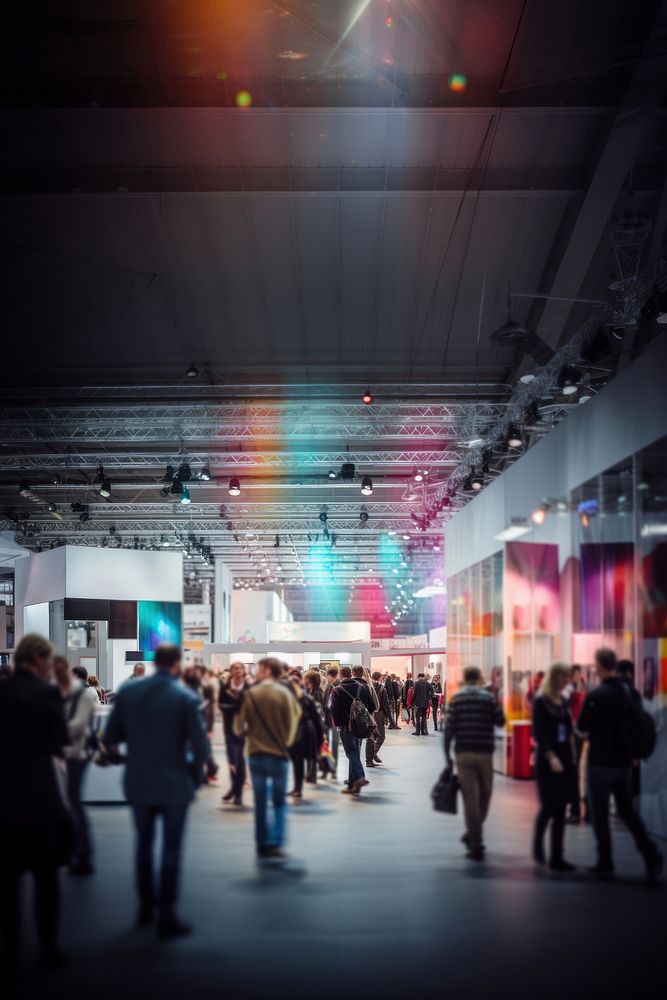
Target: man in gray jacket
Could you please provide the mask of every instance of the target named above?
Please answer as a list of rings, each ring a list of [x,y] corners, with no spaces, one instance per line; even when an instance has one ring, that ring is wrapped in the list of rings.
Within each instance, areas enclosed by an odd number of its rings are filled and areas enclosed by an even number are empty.
[[[175,913],[182,841],[188,808],[196,789],[203,779],[203,768],[208,755],[208,744],[197,696],[178,682],[181,670],[181,651],[177,646],[164,644],[156,649],[154,663],[156,670],[153,676],[122,687],[116,697],[104,736],[104,743],[109,748],[127,743],[125,786],[127,798],[132,807],[137,835],[136,874],[139,902],[138,925],[147,926],[154,921],[156,903],[158,911],[158,935],[163,939],[191,933],[191,927],[179,920]],[[163,836],[159,895],[156,899],[152,858],[157,816],[162,818]]]

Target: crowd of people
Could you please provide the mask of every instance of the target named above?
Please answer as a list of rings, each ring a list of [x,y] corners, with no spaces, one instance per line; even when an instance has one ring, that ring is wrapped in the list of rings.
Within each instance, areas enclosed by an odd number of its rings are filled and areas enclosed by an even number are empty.
[[[230,783],[222,803],[242,808],[247,785],[253,791],[256,851],[261,862],[285,861],[287,804],[303,799],[305,787],[336,778],[341,754],[348,760],[342,794],[356,798],[369,783],[368,772],[380,766],[387,731],[411,725],[414,737],[427,738],[444,721],[444,747],[448,774],[456,773],[462,796],[465,828],[462,839],[469,859],[480,863],[485,857],[484,824],[490,808],[494,775],[495,729],[506,725],[503,710],[494,690],[477,667],[465,668],[462,685],[448,701],[439,677],[386,674],[360,666],[332,665],[302,671],[269,656],[259,660],[254,676],[238,661],[218,676],[201,666],[182,669],[180,647],[165,644],[157,648],[150,677],[141,663],[115,694],[101,692],[111,707],[103,732],[95,733],[94,718],[102,696],[82,667],[71,667],[43,637],[26,635],[15,650],[13,673],[0,684],[0,920],[8,961],[19,955],[19,879],[26,870],[33,875],[35,919],[46,968],[62,962],[58,941],[58,868],[66,864],[74,877],[94,874],[93,845],[81,793],[86,769],[94,753],[125,764],[124,784],[136,832],[135,878],[138,899],[137,926],[155,925],[161,940],[191,933],[177,910],[181,849],[189,806],[199,785],[216,782],[219,768],[211,748],[217,706],[221,717]],[[586,797],[599,857],[591,871],[603,877],[614,872],[608,807],[611,796],[642,855],[649,880],[655,880],[662,871],[663,856],[648,835],[633,802],[634,763],[639,755],[631,737],[642,706],[625,662],[619,665],[613,652],[603,648],[595,654],[599,684],[585,691],[579,669],[556,663],[544,675],[531,700],[539,808],[533,832],[533,860],[559,873],[573,870],[564,853],[566,821],[580,818],[580,763],[586,759]],[[162,825],[161,860],[156,878],[152,852],[159,820]],[[543,840],[550,831],[548,861]]]

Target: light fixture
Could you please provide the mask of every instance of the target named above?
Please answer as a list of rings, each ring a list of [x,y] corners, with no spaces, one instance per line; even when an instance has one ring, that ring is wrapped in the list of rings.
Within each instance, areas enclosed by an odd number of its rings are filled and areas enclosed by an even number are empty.
[[[497,541],[512,541],[517,539],[530,532],[531,529],[525,520],[515,520],[511,525],[494,536]]]
[[[410,539],[410,535],[409,534],[405,534],[401,537],[404,538],[402,539],[406,541]]]
[[[191,499],[190,494],[186,486],[183,484],[180,499],[181,504],[188,505],[191,503]]]
[[[466,446],[471,449],[474,449],[480,447],[484,444],[484,439],[478,436],[470,438],[466,443]]]
[[[373,486],[372,481],[370,477],[367,476],[362,479],[361,492],[364,496],[371,496],[373,493]]]
[[[549,504],[543,503],[534,510],[531,515],[531,519],[535,525],[541,526],[545,522],[549,508]]]
[[[367,512],[362,510],[360,513],[360,520],[362,524],[364,524],[368,522],[369,518],[369,516]]]
[[[181,481],[178,476],[175,476],[172,481],[172,483],[169,492],[172,495],[180,497],[183,489],[183,485]]]
[[[508,429],[507,438],[506,440],[508,447],[515,448],[521,447],[523,443],[523,439],[520,431],[515,425],[511,425]]]
[[[191,364],[186,372],[186,377],[193,378],[197,377],[200,373],[198,368],[195,365]]]
[[[354,463],[342,463],[340,477],[342,481],[346,481],[348,482],[353,480],[355,476],[355,467]]]
[[[199,478],[203,481],[210,481],[211,477],[210,468],[208,464],[205,464],[200,473],[200,477]]]
[[[370,405],[373,401],[373,397],[370,391],[366,390],[362,397],[362,402],[366,405]]]
[[[580,374],[575,368],[570,365],[565,364],[559,370],[557,378],[557,383],[563,395],[574,395],[578,390],[578,386],[580,379]]]
[[[327,475],[330,480],[334,480],[338,477],[335,471],[336,470],[330,469],[327,474]]]
[[[391,529],[387,531],[387,535],[391,537],[391,536],[395,536],[397,532],[395,530]]]
[[[421,471],[417,470],[413,475],[413,481],[419,483],[423,482],[423,475]]]
[[[238,478],[231,478],[229,482],[228,490],[229,496],[239,496],[241,491],[240,484]]]
[[[25,481],[21,481],[19,485],[19,495],[25,498],[31,497],[31,492],[30,485]]]
[[[661,325],[667,325],[667,288],[661,294],[658,301],[656,322]]]
[[[111,482],[108,477],[104,477],[100,485],[99,490],[99,495],[107,500],[111,495]]]
[[[471,486],[472,490],[476,491],[480,491],[483,487],[483,477],[481,474],[477,474],[473,469],[473,474],[471,478]]]
[[[186,461],[179,466],[177,474],[178,478],[183,482],[187,482],[191,481],[192,477],[190,465]]]

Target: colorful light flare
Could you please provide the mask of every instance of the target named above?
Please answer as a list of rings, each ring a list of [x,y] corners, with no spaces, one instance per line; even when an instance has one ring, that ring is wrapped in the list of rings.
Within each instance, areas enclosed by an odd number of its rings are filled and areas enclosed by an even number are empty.
[[[448,85],[450,90],[456,93],[464,92],[468,86],[468,79],[463,73],[453,73],[448,75]]]
[[[249,91],[245,90],[241,90],[235,94],[235,102],[238,107],[244,109],[250,107],[254,101]]]

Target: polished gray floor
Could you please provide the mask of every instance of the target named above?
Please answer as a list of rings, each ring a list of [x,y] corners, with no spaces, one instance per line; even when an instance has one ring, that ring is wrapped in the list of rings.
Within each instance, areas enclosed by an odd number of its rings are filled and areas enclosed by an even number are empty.
[[[378,998],[412,994],[416,997],[621,997],[639,991],[662,996],[667,976],[667,888],[642,885],[642,865],[624,831],[616,833],[618,878],[612,883],[599,883],[582,873],[558,878],[535,872],[529,858],[530,828],[535,806],[533,785],[498,778],[487,833],[489,859],[482,865],[465,860],[460,843],[461,819],[433,813],[427,794],[442,764],[441,736],[417,740],[406,730],[391,734],[382,754],[385,764],[370,774],[371,784],[359,800],[348,799],[334,783],[307,791],[307,799],[290,810],[290,850],[294,861],[283,870],[259,868],[253,855],[251,794],[243,812],[220,805],[226,782],[201,792],[188,828],[181,911],[197,928],[191,939],[158,945],[152,932],[132,928],[135,907],[131,873],[132,831],[126,806],[92,807],[99,871],[91,880],[64,881],[63,944],[72,957],[69,968],[47,976],[28,970],[21,993],[27,997],[231,996],[240,997]],[[567,854],[583,867],[595,857],[588,828],[567,828]]]

